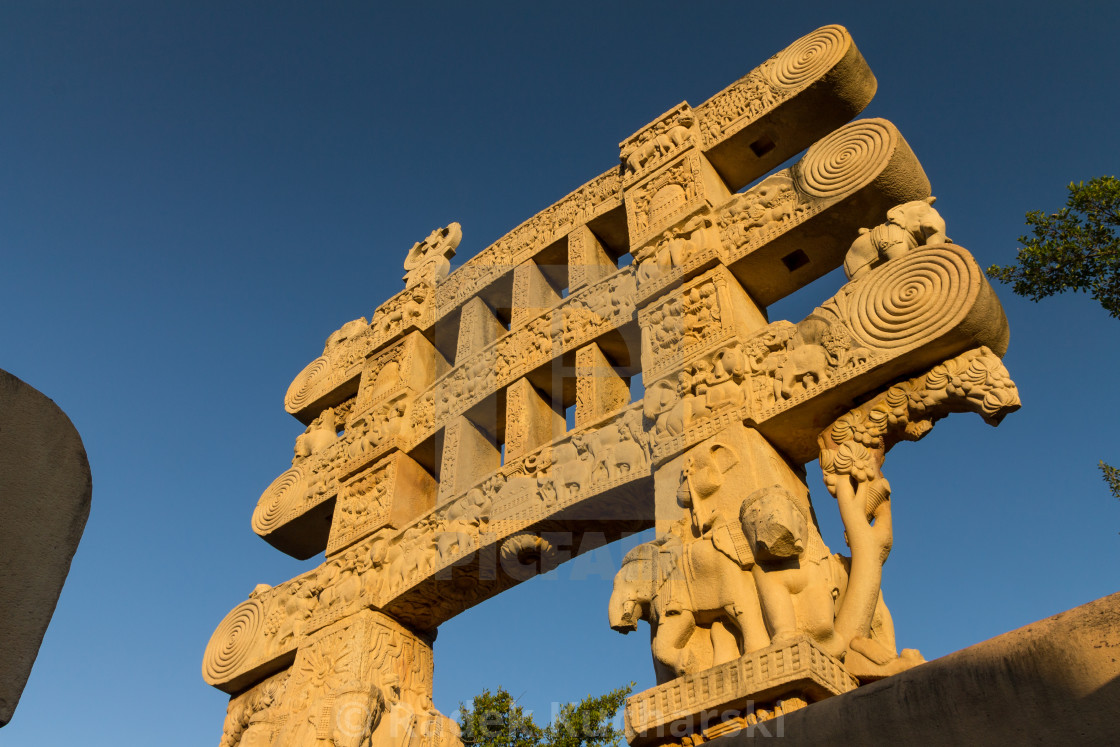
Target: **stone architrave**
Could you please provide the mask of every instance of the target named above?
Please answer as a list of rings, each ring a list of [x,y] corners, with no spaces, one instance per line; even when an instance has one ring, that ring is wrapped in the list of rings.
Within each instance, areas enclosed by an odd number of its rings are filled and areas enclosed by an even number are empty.
[[[901,441],[918,440],[948,413],[975,412],[993,426],[1019,406],[1018,393],[1000,359],[1008,346],[1007,324],[998,300],[969,251],[949,241],[924,172],[899,130],[884,119],[853,120],[873,96],[876,81],[844,28],[828,25],[798,40],[706,102],[680,103],[619,143],[618,163],[519,225],[450,273],[447,260],[462,236],[456,223],[417,243],[406,259],[406,288],[371,313],[340,328],[288,389],[284,407],[308,427],[296,442],[292,466],[265,492],[252,519],[255,532],[280,549],[301,558],[328,551],[319,567],[274,587],[260,586],[222,620],[204,653],[203,677],[232,696],[222,745],[452,747],[460,737],[431,704],[431,640],[442,622],[565,560],[633,532],[655,527],[656,537],[626,555],[608,603],[609,622],[622,633],[648,622],[658,686],[629,698],[626,737],[636,747],[696,744],[755,727],[921,664],[919,652],[900,647],[879,586],[893,537],[885,455]],[[843,265],[849,280],[798,322],[770,319],[766,307]],[[845,527],[845,554],[824,544],[806,482],[807,465],[816,460]],[[642,400],[632,403],[629,382],[641,376]]]

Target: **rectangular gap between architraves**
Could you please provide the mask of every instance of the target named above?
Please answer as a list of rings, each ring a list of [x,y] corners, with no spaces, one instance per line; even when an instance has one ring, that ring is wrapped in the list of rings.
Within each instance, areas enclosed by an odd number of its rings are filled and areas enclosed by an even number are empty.
[[[621,269],[633,263],[633,256],[630,252],[626,252],[618,257],[617,264],[618,268]]]
[[[763,135],[749,145],[755,156],[760,158],[773,150],[776,146],[775,142],[767,135]]]
[[[630,403],[639,401],[643,399],[645,390],[641,372],[639,371],[630,377],[628,384],[630,393]]]
[[[810,260],[803,250],[798,249],[780,259],[790,273],[808,264]]]

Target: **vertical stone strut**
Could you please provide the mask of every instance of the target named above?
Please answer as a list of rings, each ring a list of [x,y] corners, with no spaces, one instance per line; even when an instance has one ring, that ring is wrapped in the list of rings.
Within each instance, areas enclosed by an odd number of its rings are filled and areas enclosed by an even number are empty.
[[[922,660],[915,650],[898,650],[878,585],[891,541],[890,488],[882,470],[886,451],[900,440],[917,440],[948,412],[976,411],[993,425],[1019,404],[1001,360],[1008,334],[1000,305],[968,252],[948,241],[923,171],[898,130],[880,118],[849,122],[874,95],[875,80],[845,29],[830,25],[807,35],[696,108],[684,101],[620,143],[619,164],[534,216],[450,273],[449,260],[463,237],[457,223],[434,232],[407,252],[405,291],[329,336],[323,351],[290,385],[284,407],[308,427],[296,440],[292,465],[264,492],[253,516],[254,532],[296,558],[327,551],[320,567],[274,587],[260,586],[217,627],[203,658],[205,681],[232,694],[221,745],[427,745],[459,743],[457,728],[431,706],[431,642],[439,623],[606,540],[655,526],[658,538],[626,555],[609,604],[610,626],[625,633],[649,622],[658,686],[630,699],[626,735],[633,745],[691,745],[906,669]],[[843,264],[851,280],[798,323],[768,320],[766,306]],[[846,528],[851,557],[832,553],[822,540],[806,483],[805,465],[817,458]],[[794,166],[769,173],[804,149]]]

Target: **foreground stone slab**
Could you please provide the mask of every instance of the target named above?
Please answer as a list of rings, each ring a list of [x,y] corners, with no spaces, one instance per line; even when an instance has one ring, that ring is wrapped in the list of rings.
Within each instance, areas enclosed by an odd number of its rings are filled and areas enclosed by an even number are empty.
[[[58,600],[89,514],[92,490],[91,473],[81,438],[65,413],[42,393],[5,371],[0,371],[0,727],[10,721],[17,705]]]
[[[864,687],[713,741],[710,747],[735,747],[759,737],[780,736],[782,745],[860,744],[868,746],[910,744],[927,746],[1045,744],[1115,745],[1120,716],[1120,592],[1029,625]]]

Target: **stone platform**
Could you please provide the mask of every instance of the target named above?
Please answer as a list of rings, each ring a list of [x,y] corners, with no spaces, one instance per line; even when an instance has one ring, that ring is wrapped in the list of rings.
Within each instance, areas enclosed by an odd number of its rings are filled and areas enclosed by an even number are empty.
[[[630,747],[680,742],[700,743],[726,732],[750,725],[854,689],[859,685],[841,664],[807,638],[788,645],[773,646],[694,674],[690,674],[631,696],[626,703],[625,731]]]

